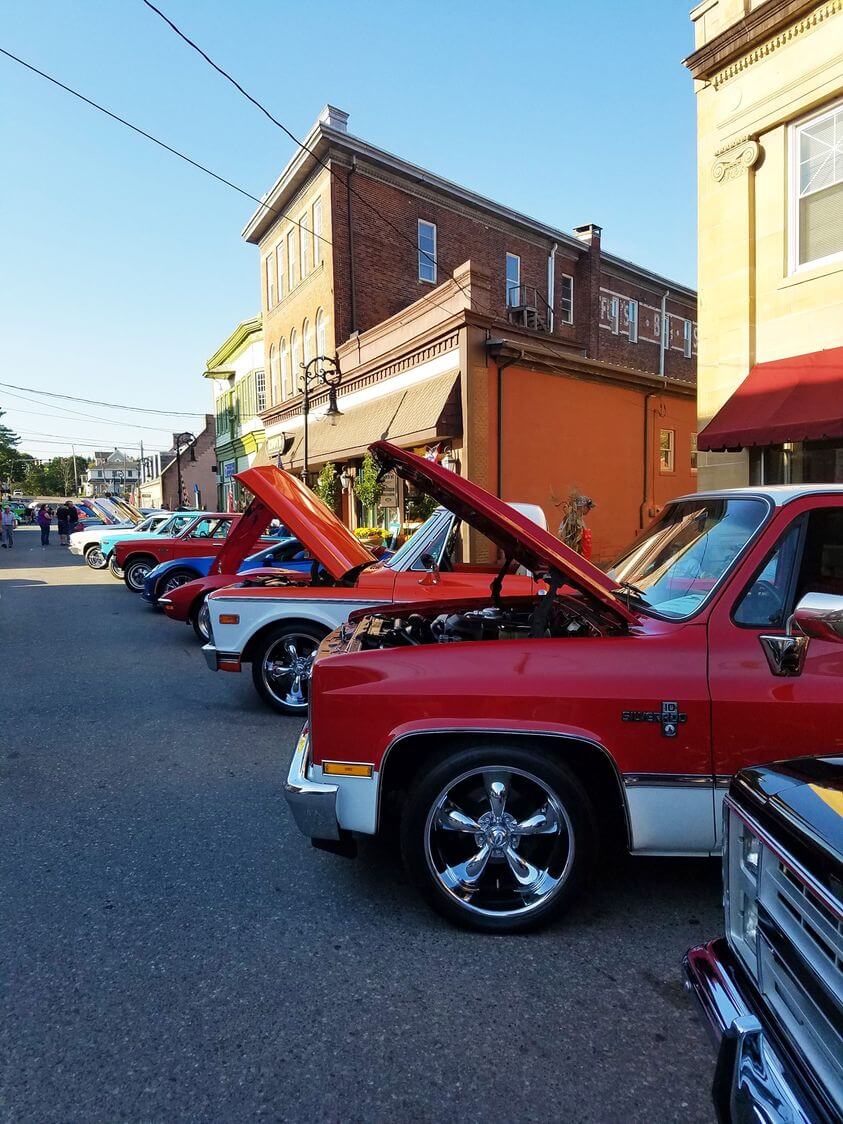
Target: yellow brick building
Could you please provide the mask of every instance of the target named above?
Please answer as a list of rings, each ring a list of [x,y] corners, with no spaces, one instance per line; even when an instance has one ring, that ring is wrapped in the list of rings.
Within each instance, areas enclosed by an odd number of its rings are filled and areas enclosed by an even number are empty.
[[[695,81],[698,115],[699,280],[698,370],[700,445],[699,487],[726,487],[756,482],[794,482],[843,479],[843,0],[704,0],[691,11],[696,50],[685,62]],[[794,363],[764,366],[796,356]]]

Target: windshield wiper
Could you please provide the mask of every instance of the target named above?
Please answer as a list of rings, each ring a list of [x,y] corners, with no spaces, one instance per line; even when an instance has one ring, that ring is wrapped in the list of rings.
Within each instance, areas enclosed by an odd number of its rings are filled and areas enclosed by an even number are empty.
[[[633,583],[626,581],[619,581],[619,587],[629,596],[634,596],[642,605],[649,606],[649,602],[643,590]]]

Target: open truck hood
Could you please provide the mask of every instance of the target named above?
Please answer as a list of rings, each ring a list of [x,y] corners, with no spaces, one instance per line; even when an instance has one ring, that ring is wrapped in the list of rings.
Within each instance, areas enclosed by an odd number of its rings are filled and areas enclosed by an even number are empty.
[[[618,596],[618,585],[599,569],[510,505],[468,480],[432,461],[380,440],[369,447],[384,469],[394,469],[401,477],[417,486],[497,545],[506,556],[519,562],[536,575],[555,571],[564,581],[614,613],[628,624],[637,623],[638,619]]]
[[[300,479],[274,466],[248,468],[234,477],[254,494],[254,498],[229,534],[211,569],[210,574],[236,573],[271,519],[277,517],[335,580],[342,580],[361,567],[376,561],[375,557],[318,498]]]

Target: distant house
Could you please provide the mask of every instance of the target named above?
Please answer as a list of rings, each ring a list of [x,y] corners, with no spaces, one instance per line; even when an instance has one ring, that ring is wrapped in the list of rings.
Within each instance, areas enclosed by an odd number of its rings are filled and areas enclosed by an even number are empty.
[[[95,451],[94,455],[82,477],[84,495],[92,497],[101,496],[106,494],[129,495],[137,483],[139,468],[138,461],[119,449],[108,451]]]

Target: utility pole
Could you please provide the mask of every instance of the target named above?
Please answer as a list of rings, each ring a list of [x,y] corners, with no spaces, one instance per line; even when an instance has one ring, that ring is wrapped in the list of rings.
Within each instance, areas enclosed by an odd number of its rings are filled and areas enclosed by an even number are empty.
[[[136,484],[137,484],[136,502],[138,507],[141,508],[141,474],[143,470],[144,462],[144,450],[143,441],[141,438],[140,443],[140,457],[138,463]]]
[[[77,498],[79,495],[79,490],[78,471],[74,444],[71,445],[72,451],[75,491]]]

